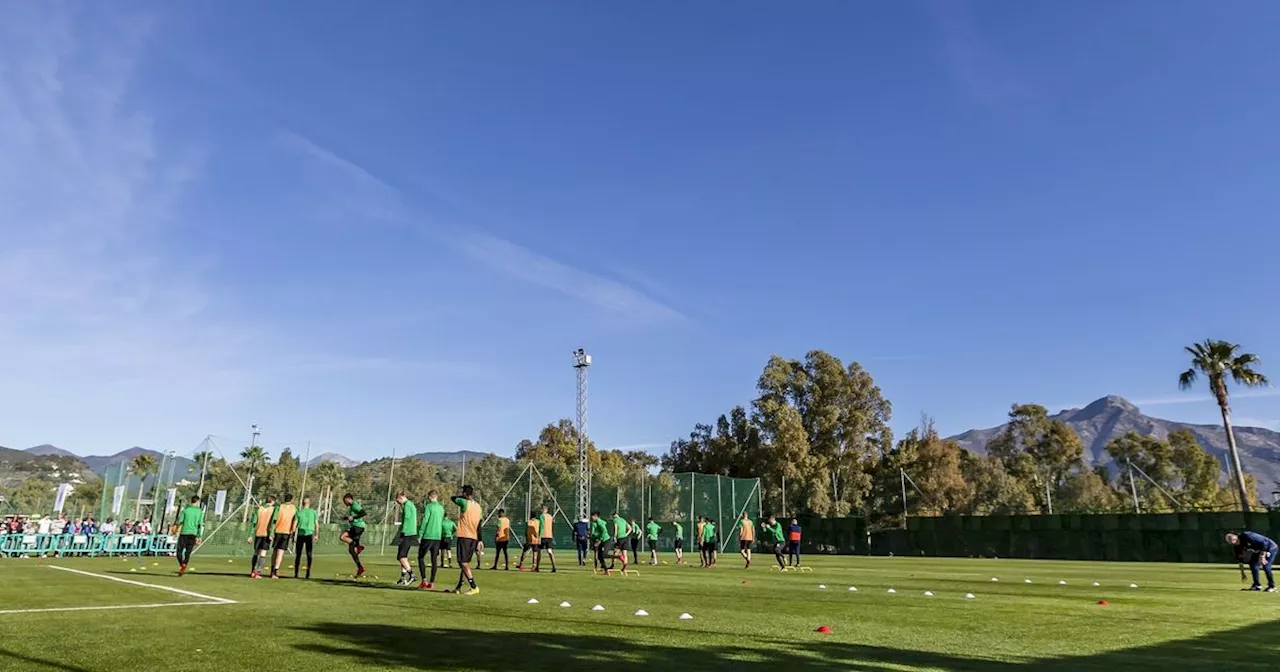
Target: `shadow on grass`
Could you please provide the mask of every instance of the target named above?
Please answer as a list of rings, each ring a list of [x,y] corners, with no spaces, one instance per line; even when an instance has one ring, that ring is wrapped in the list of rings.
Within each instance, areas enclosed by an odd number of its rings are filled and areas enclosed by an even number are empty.
[[[92,672],[86,668],[72,665],[54,660],[49,660],[25,655],[0,649],[0,669],[14,669],[2,664],[5,659],[15,660],[15,664],[23,664],[23,668],[15,668],[18,669],[31,669],[25,666],[38,666],[52,669],[63,670],[67,672]]]
[[[369,663],[422,670],[463,669],[481,672],[508,672],[512,670],[571,670],[604,667],[613,672],[650,672],[655,669],[763,671],[790,665],[791,669],[881,671],[889,664],[910,669],[969,670],[979,672],[1010,672],[1018,668],[1062,672],[1081,670],[1171,670],[1272,669],[1279,649],[1280,620],[1187,639],[1091,655],[1008,662],[802,638],[796,641],[753,641],[740,646],[707,646],[694,641],[691,633],[680,636],[691,640],[686,648],[608,637],[565,633],[477,632],[463,629],[417,628],[395,625],[324,623],[299,629],[322,636],[326,643],[297,644],[299,650]]]

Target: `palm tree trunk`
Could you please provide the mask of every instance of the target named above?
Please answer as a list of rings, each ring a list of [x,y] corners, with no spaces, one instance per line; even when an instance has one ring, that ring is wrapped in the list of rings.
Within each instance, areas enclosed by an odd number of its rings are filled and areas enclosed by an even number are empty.
[[[1245,481],[1230,419],[1230,413],[1226,406],[1220,405],[1221,412],[1228,444],[1229,454],[1235,477],[1237,492],[1242,512],[1250,513],[1250,508]]]
[[[134,521],[137,522],[140,514],[140,503],[145,481],[145,474],[140,476],[140,483],[137,497],[135,500],[135,506]]]

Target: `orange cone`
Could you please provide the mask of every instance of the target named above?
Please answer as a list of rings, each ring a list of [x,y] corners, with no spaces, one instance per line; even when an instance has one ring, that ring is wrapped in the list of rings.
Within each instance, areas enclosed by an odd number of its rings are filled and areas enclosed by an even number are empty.
[[[1100,606],[1109,606],[1109,604],[1106,600],[1102,600],[1097,603]]]
[[[825,625],[821,625],[814,631],[821,634],[832,634],[832,630],[829,626]]]

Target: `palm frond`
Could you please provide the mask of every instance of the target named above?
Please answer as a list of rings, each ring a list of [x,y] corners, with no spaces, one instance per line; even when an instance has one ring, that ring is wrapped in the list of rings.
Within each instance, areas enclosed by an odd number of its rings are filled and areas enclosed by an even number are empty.
[[[1196,369],[1192,368],[1182,373],[1179,377],[1179,386],[1183,391],[1192,388],[1198,377]]]

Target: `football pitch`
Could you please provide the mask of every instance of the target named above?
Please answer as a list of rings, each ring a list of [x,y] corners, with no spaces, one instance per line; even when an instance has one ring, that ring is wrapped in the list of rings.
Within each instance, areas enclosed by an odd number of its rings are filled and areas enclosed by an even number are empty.
[[[565,554],[557,574],[483,570],[476,573],[481,595],[463,596],[396,587],[397,571],[391,558],[372,558],[369,579],[353,581],[348,557],[318,557],[312,580],[249,580],[247,560],[195,556],[191,573],[179,579],[173,558],[0,560],[0,670],[310,670],[318,672],[363,669],[481,670],[774,670],[969,670],[1274,669],[1280,662],[1280,594],[1241,593],[1238,572],[1230,566],[947,559],[840,557],[806,557],[812,572],[774,572],[764,556],[745,572],[736,555],[725,555],[717,568],[640,565],[634,577],[598,577]],[[453,588],[457,568],[441,571],[436,586]]]

